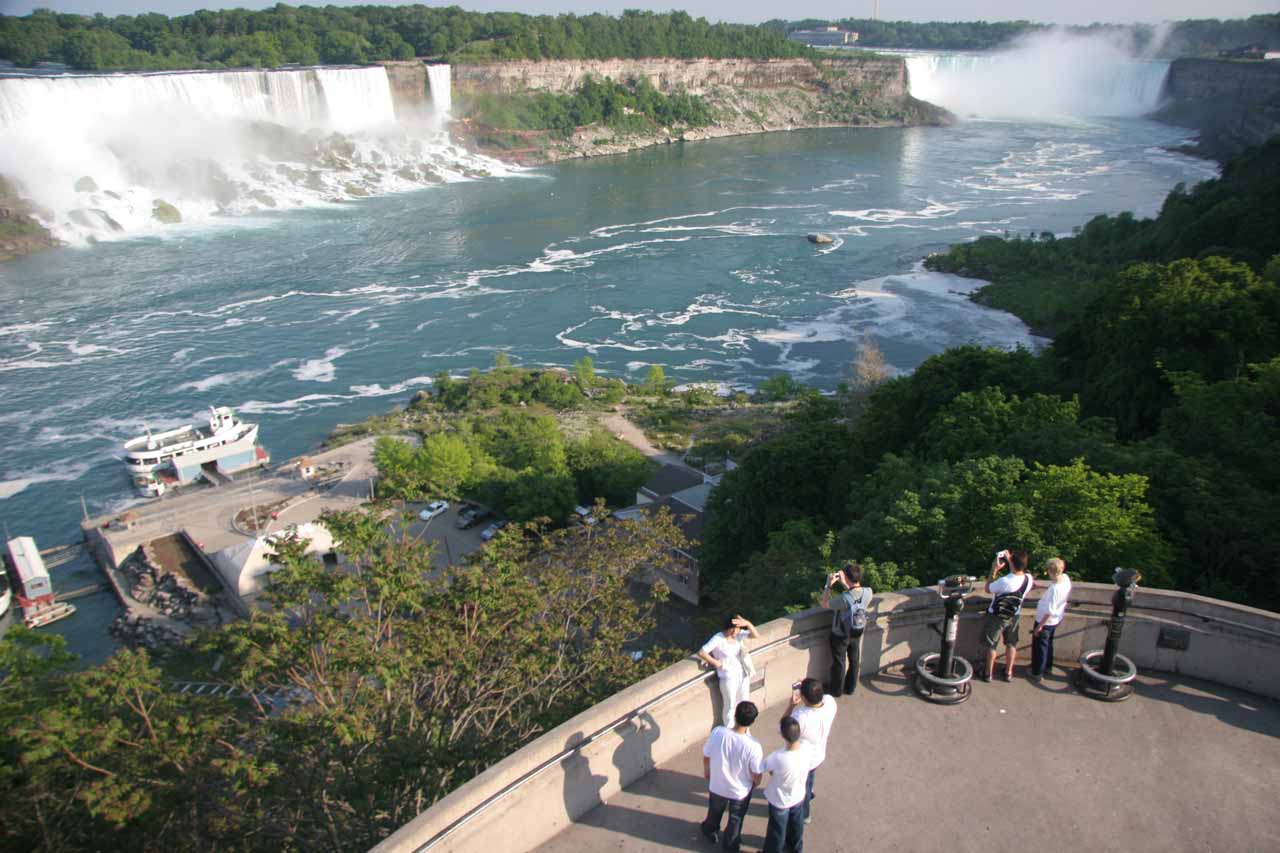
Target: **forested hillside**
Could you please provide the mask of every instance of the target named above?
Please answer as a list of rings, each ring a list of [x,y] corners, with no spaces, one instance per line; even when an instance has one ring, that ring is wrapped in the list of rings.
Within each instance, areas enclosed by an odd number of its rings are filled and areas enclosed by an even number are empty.
[[[784,432],[755,449],[713,494],[703,574],[719,598],[760,619],[809,602],[827,565],[841,557],[867,560],[873,585],[886,588],[956,572],[981,573],[1000,547],[1026,547],[1037,563],[1061,555],[1077,579],[1106,581],[1116,565],[1140,569],[1147,582],[1280,610],[1280,591],[1273,582],[1280,560],[1280,283],[1280,139],[1227,165],[1221,178],[1172,194],[1156,220],[1101,216],[1072,239],[985,240],[957,247],[930,265],[991,278],[1002,305],[1054,323],[1061,333],[1043,354],[960,347],[928,360],[912,374],[875,387],[848,387],[835,399],[813,396]]]
[[[171,18],[157,13],[109,18],[38,11],[26,17],[0,17],[0,58],[25,66],[41,61],[62,62],[82,70],[272,67],[284,64],[349,64],[432,56],[457,62],[522,59],[596,59],[652,57],[736,57],[765,58],[809,55],[810,49],[785,39],[780,32],[762,27],[708,22],[679,11],[665,14],[627,10],[619,18],[601,14],[545,16],[467,12],[457,7],[400,6],[296,7],[279,4],[267,10],[206,10]]]
[[[957,50],[988,50],[1006,46],[1020,36],[1054,29],[1051,25],[1025,21],[949,21],[915,22],[848,18],[831,21],[812,19],[793,21],[773,20],[764,25],[781,33],[824,26],[836,26],[859,33],[859,44],[866,47]],[[1220,50],[1256,44],[1274,49],[1280,47],[1280,14],[1265,14],[1242,19],[1206,19],[1177,21],[1169,28],[1150,25],[1095,24],[1062,28],[1067,32],[1079,35],[1114,35],[1132,39],[1135,49],[1165,57],[1188,56],[1214,56]]]

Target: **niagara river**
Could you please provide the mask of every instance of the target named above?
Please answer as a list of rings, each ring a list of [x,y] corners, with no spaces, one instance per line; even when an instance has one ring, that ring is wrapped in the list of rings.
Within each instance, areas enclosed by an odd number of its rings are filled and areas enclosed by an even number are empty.
[[[44,252],[0,265],[0,385],[5,452],[0,462],[0,511],[9,530],[51,545],[76,539],[82,499],[91,515],[120,509],[134,500],[119,455],[122,442],[143,432],[196,421],[209,405],[228,405],[261,427],[262,440],[278,462],[312,449],[336,426],[382,412],[431,385],[433,375],[487,368],[499,350],[521,365],[567,365],[588,354],[602,372],[636,381],[655,363],[677,380],[749,388],[780,372],[827,391],[846,377],[859,338],[870,334],[896,371],[910,371],[931,355],[958,344],[1036,347],[1043,343],[1014,316],[980,307],[967,296],[980,283],[921,271],[920,259],[953,243],[1006,232],[1067,233],[1097,214],[1125,211],[1152,216],[1172,187],[1215,175],[1214,165],[1169,151],[1186,133],[1132,115],[1058,118],[963,118],[954,127],[796,131],[678,145],[530,170],[495,170],[425,187],[395,186],[369,198],[310,199],[284,210],[249,209]],[[833,235],[834,243],[815,247],[804,238],[814,231]]]

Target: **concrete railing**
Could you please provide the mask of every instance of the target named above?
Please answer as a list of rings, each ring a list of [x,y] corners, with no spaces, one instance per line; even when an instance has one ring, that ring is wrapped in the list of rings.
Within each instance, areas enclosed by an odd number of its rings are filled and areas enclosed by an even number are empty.
[[[376,847],[375,853],[418,851],[499,851],[517,853],[533,849],[624,787],[704,739],[719,717],[719,695],[711,672],[693,659],[667,668],[588,709],[520,749],[441,800]],[[1139,589],[1130,609],[1120,650],[1143,669],[1180,673],[1280,699],[1280,614],[1181,593]],[[760,625],[760,639],[749,643],[757,671],[750,698],[763,708],[778,705],[789,697],[792,683],[806,676],[825,677],[830,658],[827,643],[831,617],[828,611],[811,610]],[[871,608],[874,618],[863,639],[862,675],[905,664],[938,647],[942,608],[933,589],[913,589],[877,596]],[[1114,586],[1076,583],[1066,617],[1055,635],[1055,656],[1060,663],[1074,663],[1084,651],[1103,647]],[[962,616],[958,652],[976,661],[981,659],[977,635],[987,599],[974,595]],[[1024,608],[1021,659],[1025,663],[1037,588]]]

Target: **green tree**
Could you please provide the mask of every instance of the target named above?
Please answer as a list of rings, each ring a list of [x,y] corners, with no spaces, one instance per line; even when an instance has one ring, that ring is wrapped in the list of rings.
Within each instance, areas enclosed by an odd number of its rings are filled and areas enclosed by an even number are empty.
[[[642,393],[651,396],[666,396],[669,391],[669,386],[663,366],[654,364],[650,366],[641,388]]]
[[[376,439],[373,458],[378,474],[378,489],[383,496],[395,496],[411,499],[419,499],[427,494],[429,484],[414,448],[403,439],[384,436]]]
[[[628,506],[634,503],[637,492],[652,472],[653,463],[637,450],[624,442],[602,431],[594,431],[586,436],[568,443],[566,448],[567,464],[575,479],[577,501],[590,507],[597,498],[604,498],[608,504],[615,507]]]
[[[461,497],[461,487],[471,478],[473,465],[472,452],[466,441],[456,435],[438,432],[426,437],[416,455],[418,465],[434,496],[456,499]]]

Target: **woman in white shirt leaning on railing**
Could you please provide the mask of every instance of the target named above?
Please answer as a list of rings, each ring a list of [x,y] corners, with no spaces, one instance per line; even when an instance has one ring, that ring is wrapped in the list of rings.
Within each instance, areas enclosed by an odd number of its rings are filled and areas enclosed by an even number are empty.
[[[717,670],[720,691],[723,702],[723,720],[726,728],[733,728],[736,708],[739,702],[748,701],[751,673],[747,671],[750,667],[744,659],[744,641],[749,638],[754,639],[759,637],[756,627],[748,620],[739,615],[726,617],[721,631],[713,635],[699,650],[698,657]]]
[[[1065,570],[1065,562],[1059,558],[1050,558],[1045,565],[1050,584],[1042,595],[1037,606],[1032,637],[1032,659],[1030,678],[1038,682],[1053,665],[1053,639],[1056,628],[1063,618],[1071,590],[1071,582]]]

